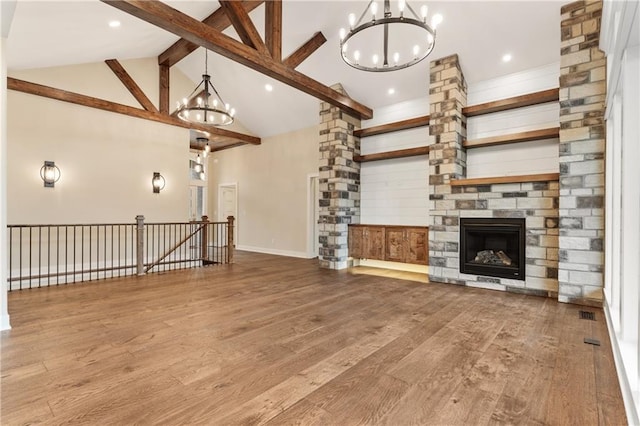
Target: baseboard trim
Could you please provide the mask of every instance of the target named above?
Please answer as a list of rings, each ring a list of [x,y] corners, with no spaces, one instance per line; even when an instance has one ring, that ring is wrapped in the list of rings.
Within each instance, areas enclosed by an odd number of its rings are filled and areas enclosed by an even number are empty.
[[[605,311],[606,322],[610,338],[614,360],[618,377],[618,381],[620,386],[628,422],[629,425],[640,425],[640,414],[633,398],[633,391],[631,388],[624,365],[621,352],[616,337],[616,332],[613,327],[609,309],[608,301],[605,298],[603,305],[604,313]]]
[[[0,330],[7,330],[11,329],[10,321],[10,317],[7,313],[6,315],[1,315],[0,318]]]
[[[268,254],[282,256],[309,259],[316,257],[304,252],[293,251],[276,249],[257,247],[253,246],[237,245],[236,248],[237,250]]]

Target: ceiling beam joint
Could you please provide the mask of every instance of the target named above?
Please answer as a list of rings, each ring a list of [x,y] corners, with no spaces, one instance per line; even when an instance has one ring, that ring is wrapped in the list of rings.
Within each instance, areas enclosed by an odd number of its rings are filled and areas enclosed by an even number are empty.
[[[373,117],[373,111],[368,107],[309,77],[290,68],[268,56],[259,54],[256,50],[220,32],[201,22],[182,13],[159,1],[129,0],[100,0],[105,3],[163,29],[228,58],[337,107],[349,114],[362,119],[369,119]]]
[[[107,65],[140,104],[145,110],[153,112],[158,112],[158,110],[134,80],[117,59],[104,60]]]

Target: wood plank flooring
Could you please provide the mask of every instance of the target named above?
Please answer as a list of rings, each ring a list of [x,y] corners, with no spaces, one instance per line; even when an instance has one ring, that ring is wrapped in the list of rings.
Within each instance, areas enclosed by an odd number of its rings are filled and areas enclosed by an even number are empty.
[[[119,425],[129,424],[408,425],[532,424],[567,425],[627,424],[602,311],[595,308],[596,321],[578,319],[580,307],[542,298],[426,282],[423,275],[359,268],[349,271],[319,270],[317,261],[238,252],[236,264],[10,293],[9,306],[13,330],[2,332],[1,425],[64,424]],[[601,347],[583,344],[584,337],[600,339]]]

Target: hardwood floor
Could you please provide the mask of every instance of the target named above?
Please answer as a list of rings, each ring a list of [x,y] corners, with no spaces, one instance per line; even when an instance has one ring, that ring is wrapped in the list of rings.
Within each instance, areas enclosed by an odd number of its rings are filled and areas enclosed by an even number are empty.
[[[365,424],[396,425],[424,424],[453,425],[485,424],[618,425],[626,422],[602,310],[595,309],[596,321],[578,319],[580,307],[542,298],[425,282],[424,276],[361,268],[339,272],[318,269],[317,261],[239,252],[233,265],[9,293],[9,307],[13,329],[2,333],[1,424],[74,423],[98,425],[123,424],[265,424],[342,425]],[[583,343],[584,337],[600,339],[601,347]]]

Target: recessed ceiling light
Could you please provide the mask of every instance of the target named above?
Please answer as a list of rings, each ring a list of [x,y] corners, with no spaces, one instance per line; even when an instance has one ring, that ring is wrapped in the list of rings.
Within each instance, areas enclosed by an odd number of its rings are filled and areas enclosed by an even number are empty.
[[[109,26],[112,28],[115,28],[120,27],[121,23],[122,22],[115,20],[113,20],[109,22]]]
[[[389,90],[388,88],[388,94],[391,95],[395,94],[395,90],[394,88],[390,88]]]
[[[273,86],[270,84],[265,84],[265,90],[267,90],[269,92],[273,91]]]
[[[510,62],[512,58],[512,55],[510,54],[504,54],[502,58],[503,62]]]

